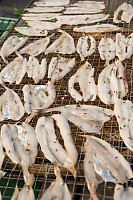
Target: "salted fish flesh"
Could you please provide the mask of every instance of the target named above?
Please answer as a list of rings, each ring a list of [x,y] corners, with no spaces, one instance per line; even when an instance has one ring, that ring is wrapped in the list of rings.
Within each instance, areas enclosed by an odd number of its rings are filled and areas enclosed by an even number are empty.
[[[21,18],[26,21],[30,21],[43,20],[51,20],[56,19],[57,16],[62,14],[58,13],[48,13],[42,14],[44,13],[39,14],[33,13],[24,13]]]
[[[58,6],[66,6],[70,4],[70,0],[64,0],[66,1],[62,0],[56,0],[53,4],[53,0],[45,0],[38,2],[34,2],[34,5],[41,7],[39,6],[53,6],[51,7]]]
[[[67,152],[58,141],[55,134],[54,123],[53,119],[50,117],[42,117],[38,119],[36,127],[36,133],[38,141],[41,147],[42,152],[43,152],[45,157],[53,163],[59,166],[64,167],[70,171],[74,176],[75,178],[76,173],[76,169],[75,169],[73,161],[69,156]],[[66,131],[70,131],[70,129]],[[60,130],[60,127],[59,128]],[[66,130],[66,127],[65,128]]]
[[[56,22],[43,21],[39,20],[35,20],[33,21],[27,21],[27,24],[31,27],[35,28],[42,29],[45,27],[46,30],[52,30],[60,28],[61,25],[58,21]]]
[[[125,2],[124,3],[120,5],[114,13],[113,22],[118,23],[123,22],[123,21],[127,23],[131,23],[130,22],[133,17],[133,9],[132,5]],[[118,17],[119,15],[122,10],[121,18],[119,21]]]
[[[6,90],[0,97],[0,121],[2,121],[7,119],[11,119],[16,121],[21,119],[25,112],[23,105],[18,95],[13,90],[8,88],[4,86]]]
[[[0,55],[5,63],[7,64],[9,62],[6,60],[6,56],[7,57],[11,54],[16,51],[26,43],[28,39],[28,37],[22,38],[24,37],[10,36],[4,43],[0,51]]]
[[[25,53],[32,56],[36,56],[43,52],[45,52],[45,50],[50,41],[50,38],[48,37],[41,39],[34,41],[36,42],[31,43],[25,47],[20,50],[20,54],[24,54]]]
[[[133,104],[132,102],[128,100],[124,100],[120,99],[117,97],[115,98],[114,107],[114,113],[117,119],[119,125],[119,129],[120,135],[124,142],[127,147],[132,151],[133,151]]]
[[[98,9],[102,9],[100,10],[105,9],[105,7],[104,2],[98,1],[79,1],[77,2],[69,5],[71,6],[80,7],[82,8],[86,7],[90,9],[93,8],[94,9],[95,7],[96,11]]]
[[[24,35],[29,36],[47,36],[47,32],[48,33],[46,29],[42,28],[44,29],[40,29],[31,27],[17,27],[13,28],[16,29],[14,30]]]
[[[94,13],[98,13],[104,11],[101,9],[96,9],[94,6],[94,8],[86,6],[87,7],[67,7],[65,11],[64,10],[63,14],[87,14]]]
[[[42,113],[45,113],[53,111],[60,111],[68,120],[74,124],[83,131],[89,133],[100,133],[100,130],[103,125],[106,121],[110,120],[110,117],[114,114],[112,110],[96,106],[88,105],[82,105],[78,106],[75,104],[71,105],[67,105],[60,107],[51,108],[43,110],[38,111]]]
[[[54,182],[53,181],[49,187],[44,193],[40,200],[52,200],[56,199],[61,200],[70,200],[72,199],[66,183],[64,183],[63,179],[62,179],[60,171],[58,167],[56,167],[58,166],[54,167],[55,174],[56,176],[56,180]]]
[[[75,52],[75,49],[74,40],[71,35],[70,36],[67,32],[60,30],[61,34],[62,33],[60,37],[53,42],[45,51],[45,54],[52,53],[56,53],[67,54],[71,54]]]
[[[22,90],[23,90],[24,96],[24,100],[25,104],[24,105],[26,112],[29,114],[35,111],[36,109],[46,107],[46,108],[48,107],[54,102],[56,93],[55,90],[54,85],[50,81],[45,85],[25,85]]]
[[[84,100],[85,101],[89,101],[87,100],[94,101],[96,99],[97,93],[97,87],[94,80],[94,69],[91,65],[91,64],[86,61],[84,65],[81,66],[73,76],[71,76],[68,82],[68,91],[72,97],[73,98],[74,98],[76,102]],[[80,89],[82,93],[82,95],[74,88],[74,84],[77,83],[79,83]]]
[[[80,55],[81,59],[81,61],[83,61],[85,57],[92,55],[95,51],[96,49],[96,41],[93,36],[89,35],[90,36],[84,36],[79,38],[77,45],[77,51]],[[89,38],[91,44],[89,48],[88,39]]]
[[[70,25],[86,24],[93,23],[106,20],[109,16],[110,15],[100,14],[95,14],[93,15],[65,15],[57,16],[58,22],[63,25],[63,24]]]
[[[66,58],[62,57],[53,57],[50,62],[48,72],[48,78],[50,78],[53,83],[61,79],[68,73],[72,70],[75,65],[75,58],[71,59]]]
[[[12,162],[16,164],[20,164],[23,170],[24,180],[27,185],[30,185],[34,176],[33,175],[29,173],[28,169],[29,165],[33,164],[35,160],[37,153],[37,146],[38,144],[34,128],[32,127],[27,123],[23,122],[22,125],[11,124],[5,125],[7,124],[2,125],[1,130],[2,142],[7,154],[12,161]]]
[[[18,85],[19,84],[20,84],[26,72],[27,68],[27,62],[26,58],[24,58],[20,56],[21,57],[17,57],[4,68],[0,73],[0,83],[9,82],[10,84],[15,83]]]
[[[124,200],[132,200],[133,196],[133,188],[129,186],[130,187],[124,188],[123,185],[119,184],[116,184],[114,194],[114,200],[121,200],[119,199]]]
[[[102,102],[109,105],[112,104],[114,104],[115,94],[116,90],[120,98],[122,98],[127,95],[128,89],[128,85],[125,74],[123,64],[118,60],[104,68],[100,74],[99,73],[98,84],[98,95]]]
[[[133,33],[132,33],[126,38],[123,34],[119,33],[117,33],[116,36],[116,56],[120,59],[118,60],[124,61],[122,60],[128,59],[132,56],[133,52]]]
[[[116,50],[114,49],[116,49],[114,40],[110,38],[102,38],[99,43],[98,49],[100,54],[100,56],[102,60],[106,60],[105,66],[106,65],[108,65],[110,60],[114,59],[116,54]]]
[[[25,12],[26,11],[33,13],[49,13],[62,12],[64,9],[64,7],[57,7],[51,6],[53,7],[39,7],[25,8]]]
[[[126,160],[117,150],[108,143],[105,141],[96,137],[92,136],[86,136],[87,139],[85,143],[85,148],[84,169],[84,174],[86,179],[88,190],[89,188],[91,199],[95,200],[99,200],[96,194],[96,189],[99,183],[104,182],[102,181],[109,182],[120,183],[124,183],[126,182],[133,177],[133,173],[129,163]]]
[[[27,71],[28,77],[32,78],[30,77],[32,77],[35,83],[37,83],[44,78],[45,74],[46,74],[47,64],[46,58],[42,59],[42,61],[40,65],[38,59],[33,56],[30,56],[28,61],[27,64]]]
[[[96,24],[98,25],[89,26],[75,27],[74,27],[73,31],[77,32],[90,33],[98,33],[107,32],[111,32],[123,30],[123,28],[121,27],[115,26],[117,25],[109,24]]]
[[[5,156],[5,154],[3,150],[3,146],[1,136],[0,134],[0,180],[5,174],[6,173],[1,170],[2,166]]]

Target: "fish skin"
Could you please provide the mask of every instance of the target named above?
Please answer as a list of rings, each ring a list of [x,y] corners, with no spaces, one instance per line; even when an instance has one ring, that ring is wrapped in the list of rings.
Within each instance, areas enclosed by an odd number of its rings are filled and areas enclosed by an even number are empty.
[[[48,33],[46,29],[43,28],[43,29],[34,28],[30,27],[17,27],[13,28],[16,29],[14,30],[24,35],[29,36],[47,36]]]
[[[119,199],[124,200],[132,200],[133,196],[133,188],[131,187],[124,188],[123,185],[117,184],[116,183],[114,194],[113,198],[114,196],[114,200],[121,200]]]

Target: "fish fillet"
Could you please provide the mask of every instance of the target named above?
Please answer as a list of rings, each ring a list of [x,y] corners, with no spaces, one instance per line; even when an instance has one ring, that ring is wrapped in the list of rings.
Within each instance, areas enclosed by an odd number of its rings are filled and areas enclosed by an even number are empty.
[[[115,47],[116,49],[115,44],[115,43],[113,39],[109,38],[102,38],[99,43],[98,49],[100,54],[100,56],[102,60],[106,60],[106,61],[105,65],[109,65],[109,61],[115,58],[116,52]]]
[[[66,5],[70,4],[70,0],[64,0],[66,1],[62,0],[56,0],[53,4],[53,0],[43,0],[45,1],[35,2],[34,1],[34,5],[39,6],[37,7],[44,6],[53,6],[51,7],[60,6],[68,6]]]
[[[96,14],[92,15],[67,15],[57,16],[58,22],[63,25],[65,24],[67,25],[71,25],[86,24],[93,23],[102,21],[108,19],[109,15],[101,14]]]
[[[58,166],[54,167],[55,174],[56,176],[56,180],[54,182],[53,181],[49,187],[44,193],[40,200],[56,200],[54,199],[61,200],[70,200],[72,199],[66,183],[64,183],[63,179],[62,179],[60,171],[58,167],[56,167]]]
[[[25,12],[26,11],[33,13],[49,13],[62,12],[64,9],[64,7],[55,7],[51,6],[53,7],[39,7],[25,8]]]
[[[62,167],[64,167],[70,171],[74,176],[75,178],[76,173],[76,169],[75,169],[73,161],[69,156],[67,152],[58,141],[55,134],[54,123],[53,119],[50,117],[42,117],[38,119],[36,127],[36,133],[38,141],[41,147],[41,149],[47,159],[51,161],[52,163]],[[70,129],[66,131],[70,131]],[[68,123],[67,124],[68,126]],[[60,130],[60,127],[59,128]],[[65,128],[66,130],[66,127]],[[62,131],[62,128],[61,129]]]
[[[3,150],[3,146],[1,136],[0,134],[0,180],[5,174],[6,173],[1,170],[2,166],[5,156],[5,154]]]
[[[25,85],[22,90],[23,90],[24,96],[24,102],[25,102],[24,106],[27,113],[29,114],[35,111],[36,109],[46,107],[46,108],[48,107],[54,102],[56,93],[55,90],[54,86],[50,81],[46,84],[48,85]]]
[[[115,99],[114,106],[114,113],[117,119],[119,125],[119,129],[120,135],[124,142],[127,147],[132,151],[133,151],[133,103],[131,101],[127,100],[123,100],[116,97]]]
[[[45,51],[45,54],[52,53],[58,53],[67,54],[71,54],[75,52],[75,49],[74,40],[71,35],[70,36],[67,32],[60,30],[61,34],[62,33],[60,37],[53,42]]]
[[[81,59],[81,61],[83,61],[85,57],[92,55],[95,51],[96,49],[96,42],[93,36],[89,35],[90,36],[84,36],[79,38],[77,45],[77,51],[80,55]],[[89,38],[91,44],[89,48],[88,39]]]
[[[33,28],[31,27],[17,27],[13,28],[16,29],[14,30],[24,35],[29,36],[47,36],[47,32],[48,33],[46,29],[42,28],[44,29]]]
[[[120,5],[114,13],[113,22],[118,23],[123,22],[123,21],[127,23],[131,23],[130,22],[133,17],[133,9],[132,5],[125,2],[121,5]],[[120,19],[119,21],[118,17],[121,12],[122,10],[122,13]]]
[[[132,200],[133,198],[133,188],[131,187],[124,188],[123,185],[117,184],[116,183],[114,194],[114,200]]]
[[[19,84],[20,84],[26,72],[27,68],[27,62],[26,58],[20,57],[16,57],[13,61],[8,64],[0,73],[0,83],[9,82],[10,84],[15,83],[18,85]]]
[[[28,21],[45,20],[43,21],[47,20],[51,20],[56,19],[57,16],[62,14],[58,13],[43,13],[45,14],[41,13],[40,14],[36,13],[38,14],[34,13],[24,13],[21,18],[24,20]]]
[[[10,36],[4,43],[0,51],[0,55],[5,63],[7,64],[9,62],[6,60],[6,56],[7,57],[11,54],[16,51],[26,43],[28,39],[28,37],[22,38],[24,37]]]
[[[104,68],[100,74],[99,73],[98,84],[98,95],[102,102],[106,104],[114,104],[115,92],[117,91],[119,98],[123,98],[127,94],[128,90],[128,85],[125,74],[123,64],[118,60]]]
[[[6,152],[9,157],[12,161],[12,162],[16,164],[20,164],[23,170],[24,180],[27,185],[29,185],[31,184],[31,180],[33,175],[29,173],[28,168],[32,163],[34,163],[37,153],[37,146],[38,144],[34,128],[32,127],[28,124],[24,122],[23,121],[22,125],[8,124],[7,126],[6,124],[2,125],[1,129],[1,133],[3,145],[6,150]]]
[[[11,119],[16,121],[21,119],[24,114],[25,111],[22,103],[18,95],[12,90],[4,86],[6,90],[0,97],[0,121],[2,121],[6,119]]]
[[[123,34],[119,33],[117,33],[116,36],[116,56],[121,60],[119,61],[124,61],[122,60],[128,59],[132,56],[133,52],[133,33],[132,33],[126,38]]]
[[[98,33],[107,32],[111,32],[123,30],[123,28],[121,27],[115,26],[117,25],[109,24],[96,24],[98,25],[89,26],[75,27],[74,27],[73,31],[77,32],[92,33]]]
[[[62,57],[58,58],[60,57],[53,57],[50,62],[48,72],[48,78],[50,78],[53,83],[61,79],[74,68],[75,64],[75,58],[71,59],[66,58]]]
[[[28,77],[32,78],[30,77],[32,77],[35,83],[37,83],[44,78],[45,74],[46,74],[47,64],[46,58],[42,59],[42,61],[40,65],[38,59],[33,56],[30,56],[28,61],[27,64],[27,71]]]
[[[90,192],[91,199],[95,200],[99,200],[96,194],[96,189],[99,183],[104,182],[102,181],[109,182],[120,183],[124,183],[126,182],[133,177],[133,173],[131,168],[130,165],[120,153],[113,147],[108,143],[103,140],[93,136],[86,136],[87,139],[85,144],[85,148],[84,169],[84,173],[87,184],[87,186]]]
[[[27,24],[31,27],[40,29],[44,29],[44,26],[46,30],[52,30],[60,28],[61,25],[58,21],[56,22],[43,21],[39,20],[36,20],[32,21],[27,21]]]
[[[94,69],[91,65],[91,64],[86,61],[86,63],[80,67],[74,75],[70,77],[69,81],[68,82],[68,91],[72,97],[73,98],[78,102],[78,101],[82,101],[82,100],[86,101],[91,100],[89,101],[94,101],[96,99],[97,93],[97,87],[94,80]],[[74,88],[74,84],[77,83],[79,83],[80,89],[82,93],[82,95]]]
[[[20,54],[27,54],[32,56],[36,56],[43,52],[45,52],[46,48],[50,41],[50,38],[49,37],[45,37],[45,38],[34,41],[36,42],[31,43],[25,47],[20,50]]]

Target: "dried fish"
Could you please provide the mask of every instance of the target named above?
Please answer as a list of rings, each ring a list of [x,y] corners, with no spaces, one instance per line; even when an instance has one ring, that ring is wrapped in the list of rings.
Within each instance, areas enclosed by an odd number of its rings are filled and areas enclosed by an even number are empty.
[[[105,9],[105,5],[104,2],[98,1],[79,1],[77,2],[69,5],[72,6],[81,7],[82,8],[87,7],[88,9],[92,9],[93,8],[94,9],[95,7],[95,10],[102,9],[100,10]]]
[[[22,38],[24,37],[10,36],[4,43],[0,51],[0,55],[5,63],[7,64],[9,62],[6,60],[6,56],[7,57],[11,54],[16,51],[26,43],[28,39],[28,37]]]
[[[66,1],[62,0],[56,0],[53,4],[53,0],[47,0],[39,2],[34,2],[34,5],[39,6],[53,6],[51,7],[58,6],[68,6],[66,5],[70,4],[70,0],[64,0]]]
[[[116,184],[114,194],[114,200],[132,200],[133,196],[133,188],[131,187],[124,188],[123,185],[119,184]]]
[[[100,56],[102,60],[106,60],[106,61],[105,65],[109,65],[109,61],[115,58],[116,52],[115,47],[116,49],[115,44],[115,43],[113,39],[109,38],[102,38],[99,43],[98,49],[100,54]]]
[[[66,150],[64,149],[58,141],[56,137],[55,132],[53,120],[51,117],[42,117],[38,119],[36,127],[36,133],[38,141],[41,147],[42,152],[44,153],[45,157],[53,163],[59,166],[67,168],[74,176],[75,178],[76,173],[76,169],[74,168],[74,164]],[[70,131],[70,129],[67,122],[67,128],[65,127],[65,131],[68,127],[68,130],[66,131]],[[62,128],[61,126],[61,130],[62,132]],[[66,126],[66,124],[64,125]],[[60,127],[59,128],[60,130]]]
[[[60,171],[58,167],[56,166],[54,169],[56,177],[56,180],[55,181],[51,183],[50,187],[46,190],[40,200],[55,200],[53,199],[62,200],[71,200],[71,195],[69,191],[66,183],[64,183],[63,179],[62,179]]]
[[[132,5],[125,2],[121,5],[120,5],[114,13],[113,22],[118,23],[123,22],[123,21],[127,23],[131,23],[130,22],[133,17],[133,9]],[[118,17],[121,12],[122,10],[122,13],[120,19],[119,21]]]
[[[36,20],[32,21],[27,21],[27,24],[31,27],[40,29],[44,29],[44,26],[46,30],[52,30],[60,28],[61,25],[58,21],[56,22],[43,21],[39,20]]]
[[[77,51],[80,55],[81,59],[81,61],[83,61],[85,57],[92,55],[95,51],[96,49],[96,42],[93,36],[89,35],[89,36],[80,37],[77,44]],[[89,38],[91,45],[89,48],[88,39]]]
[[[2,121],[6,119],[11,119],[16,121],[21,119],[24,114],[25,111],[22,103],[18,95],[12,90],[4,86],[6,90],[0,97],[0,121]]]
[[[66,58],[62,57],[53,57],[51,60],[51,61],[49,65],[48,74],[48,78],[51,78],[51,80],[53,83],[61,79],[68,73],[72,70],[75,65],[75,58],[71,59]]]
[[[14,30],[24,35],[29,36],[47,36],[47,32],[48,33],[46,29],[42,28],[44,29],[40,29],[31,27],[17,27],[13,28],[16,29]]]
[[[25,8],[25,12],[26,11],[33,13],[49,13],[62,12],[64,9],[64,7],[53,7],[55,6],[49,7],[40,7],[42,6],[39,7]]]
[[[7,124],[2,125],[1,130],[2,142],[7,154],[12,161],[13,162],[16,164],[20,164],[23,170],[24,179],[26,184],[29,185],[31,185],[32,180],[34,176],[33,175],[29,173],[28,168],[30,164],[34,163],[37,153],[37,146],[38,144],[34,128],[32,127],[28,124],[24,122],[23,121],[22,125],[11,124],[5,125]]]
[[[24,106],[27,113],[29,114],[35,111],[36,109],[41,108],[47,108],[54,102],[56,93],[55,90],[54,85],[50,81],[46,84],[48,85],[25,85],[22,90],[23,90],[24,96],[24,100],[25,102]]]
[[[45,52],[45,50],[50,41],[50,38],[48,37],[38,40],[34,41],[36,42],[31,43],[25,47],[20,50],[20,53],[23,54],[25,53],[32,56],[36,56],[43,52]]]
[[[102,12],[102,9],[96,9],[95,7],[91,7],[88,6],[84,7],[67,7],[65,11],[62,13],[67,14],[84,14],[97,13]]]
[[[62,33],[60,37],[53,42],[45,51],[45,54],[52,53],[58,53],[67,54],[71,54],[75,52],[75,49],[74,40],[71,35],[70,35],[64,31],[60,30],[61,34]]]
[[[10,84],[15,83],[18,85],[19,84],[20,84],[26,72],[27,68],[27,62],[26,58],[20,57],[16,57],[13,61],[8,64],[0,73],[0,83],[9,82]]]
[[[68,91],[72,97],[73,98],[78,102],[78,101],[82,101],[82,100],[86,101],[91,100],[89,101],[94,101],[97,95],[97,87],[94,80],[94,69],[91,65],[91,64],[86,61],[86,63],[79,68],[76,73],[72,76],[71,77],[68,82]],[[80,89],[82,93],[82,97],[81,95],[78,91],[74,89],[74,84],[78,82],[79,83]]]
[[[2,166],[5,156],[5,154],[3,150],[3,146],[1,136],[0,134],[0,180],[5,174],[6,173],[1,170]]]
[[[65,15],[57,16],[58,22],[63,25],[63,24],[68,25],[73,25],[84,24],[88,24],[98,22],[103,21],[107,19],[108,19],[109,15],[101,14],[96,14],[92,15]]]
[[[60,13],[43,13],[45,14],[41,13],[37,14],[39,13],[25,13],[22,15],[22,19],[28,21],[33,21],[42,20],[43,21],[48,20],[52,20],[56,19],[57,16],[62,14]]]
[[[87,139],[85,145],[85,149],[84,168],[84,172],[88,188],[90,192],[91,199],[95,200],[99,200],[96,194],[96,189],[99,183],[104,182],[102,181],[109,182],[120,183],[124,183],[126,182],[133,177],[133,173],[131,168],[130,165],[120,153],[108,143],[103,140],[93,136],[86,136]]]
[[[98,95],[103,103],[108,104],[114,104],[114,102],[115,92],[117,91],[119,98],[123,98],[127,94],[128,90],[128,85],[125,74],[123,64],[118,60],[104,68],[100,74],[99,73],[98,84]]]
[[[32,77],[35,83],[37,83],[44,78],[45,74],[46,74],[47,64],[46,58],[42,59],[42,61],[40,65],[38,59],[33,56],[30,56],[28,61],[27,64],[27,71],[28,77],[32,78],[30,77]]]
[[[127,38],[123,35],[121,33],[117,33],[116,36],[116,55],[120,60],[121,61],[126,60],[124,59],[128,59],[132,56],[133,52],[133,33],[130,34]]]
[[[125,30],[121,27],[119,27],[115,25],[111,24],[95,24],[97,25],[89,26],[75,27],[74,27],[73,31],[78,32],[91,33],[95,33],[110,32],[118,31]]]

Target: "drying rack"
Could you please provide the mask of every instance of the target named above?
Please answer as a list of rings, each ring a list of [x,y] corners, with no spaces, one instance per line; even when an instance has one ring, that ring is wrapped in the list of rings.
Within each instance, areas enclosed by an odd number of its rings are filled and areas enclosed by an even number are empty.
[[[72,195],[72,200],[89,200],[89,192],[86,185],[83,170],[84,149],[83,148],[85,139],[78,135],[84,134],[81,130],[71,123],[69,123],[71,128],[73,138],[77,149],[79,154],[77,164],[76,163],[77,174],[75,180],[70,172],[63,168],[61,168],[61,174],[69,189]],[[76,103],[74,99],[72,99],[68,92],[67,88],[69,79],[84,62],[87,61],[95,68],[95,73],[94,75],[96,84],[98,79],[99,73],[103,70],[105,62],[101,60],[99,54],[98,49],[94,54],[86,59],[82,63],[78,53],[76,52],[70,55],[63,55],[63,57],[74,58],[76,59],[76,65],[72,71],[66,75],[63,79],[56,82],[55,85],[56,93],[56,97],[55,102],[50,106],[52,107],[61,106],[69,104],[74,104]],[[34,164],[31,165],[29,169],[31,174],[32,172],[35,176],[35,181],[33,187],[36,199],[40,199],[43,193],[55,179],[53,168],[53,164],[50,163],[44,156],[38,145],[38,153]],[[20,190],[24,184],[22,169],[19,165],[15,166],[10,159],[6,155],[3,165],[3,170],[8,173],[0,180],[0,188],[3,198],[3,200],[10,199],[16,185],[17,184]],[[91,134],[103,139],[115,147],[130,163],[133,168],[133,154],[125,145],[119,134],[118,124],[115,117],[113,116],[110,121],[106,122],[101,130],[101,135]],[[124,61],[123,64],[124,65],[129,88],[128,94],[123,98],[129,100],[133,102],[133,56],[129,59]],[[100,200],[113,200],[114,183],[103,183],[98,186],[97,190],[97,194]],[[104,13],[110,13],[110,18],[105,21],[100,23],[113,23],[112,19],[114,12],[120,4],[121,5],[125,0],[104,0],[106,8]],[[22,89],[25,84],[34,84],[33,79],[28,78],[26,74],[22,81],[19,85],[11,84],[13,85],[6,84],[6,86],[14,90],[20,97],[22,102],[24,103]],[[82,36],[87,34],[73,32],[73,26],[68,26],[64,25],[60,28],[64,30],[72,36],[73,36],[76,45],[79,38]],[[110,37],[115,40],[115,36],[117,32],[112,32],[110,33],[99,33],[91,34],[95,38],[98,45],[101,38],[106,37]],[[80,104],[96,105],[101,107],[113,109],[113,106],[108,106],[104,104],[100,101],[98,96],[94,102],[83,102]],[[37,57],[40,63],[45,56],[49,65],[50,61],[52,57],[57,56],[57,54],[50,54],[46,55],[43,53],[38,56]],[[127,31],[122,33],[128,36],[133,28],[133,19],[131,24],[117,24],[127,29]],[[57,30],[49,32],[50,34],[57,33],[51,39],[51,43],[61,35]],[[34,128],[38,119],[41,115],[34,117],[30,123]],[[27,45],[32,42],[42,37],[30,37],[26,44]],[[20,35],[12,28],[8,34],[7,38],[12,35]],[[59,134],[59,130],[56,129],[57,138],[62,145],[63,141]],[[16,56],[15,52],[7,58],[9,62],[13,60]],[[46,73],[46,77],[37,84],[46,84],[48,80]],[[2,127],[2,124],[15,123],[11,120],[0,122]],[[22,25],[22,20],[20,16],[15,26],[19,26],[20,22]],[[0,57],[1,69],[2,69],[6,66]],[[27,115],[26,113],[19,122],[20,123],[26,119]],[[4,92],[3,88],[0,88],[0,96]],[[34,2],[32,1],[27,7],[32,7]],[[127,1],[125,2],[132,4],[132,0]],[[76,89],[80,89],[78,85],[75,85]],[[76,0],[72,0],[71,3],[77,2]],[[27,58],[29,56],[23,55]],[[133,184],[132,180],[130,184]],[[23,22],[24,26],[26,24]]]

